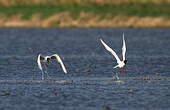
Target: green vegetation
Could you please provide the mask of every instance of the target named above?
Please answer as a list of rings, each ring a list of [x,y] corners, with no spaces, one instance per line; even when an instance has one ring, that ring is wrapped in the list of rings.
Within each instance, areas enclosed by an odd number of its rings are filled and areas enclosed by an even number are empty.
[[[170,0],[114,0],[0,0],[0,26],[3,27],[18,27],[16,26],[23,27],[170,27]]]
[[[87,12],[93,13],[99,15],[105,15],[105,14],[113,16],[132,16],[147,17],[145,16],[154,17],[161,17],[161,16],[165,17],[170,18],[170,3],[163,3],[159,4],[151,3],[123,3],[121,4],[114,5],[112,4],[45,4],[24,4],[20,5],[4,6],[1,5],[0,8],[0,16],[5,16],[22,15],[23,18],[26,19],[30,18],[33,14],[40,14],[44,17],[49,17],[49,16],[57,13],[68,12],[73,16],[75,17],[79,17],[80,13],[83,12]]]

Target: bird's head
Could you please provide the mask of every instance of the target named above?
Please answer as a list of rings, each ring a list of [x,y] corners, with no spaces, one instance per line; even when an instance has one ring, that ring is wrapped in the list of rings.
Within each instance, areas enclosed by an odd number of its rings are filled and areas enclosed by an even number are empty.
[[[49,63],[50,59],[51,58],[47,58],[47,62]]]
[[[126,60],[124,60],[124,62],[126,65],[128,61]]]

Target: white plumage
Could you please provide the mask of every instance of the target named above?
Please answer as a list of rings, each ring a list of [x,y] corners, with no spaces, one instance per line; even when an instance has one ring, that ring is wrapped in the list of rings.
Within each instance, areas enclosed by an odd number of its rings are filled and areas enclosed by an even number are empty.
[[[54,54],[50,56],[46,56],[44,57],[40,55],[42,54],[39,54],[38,57],[37,61],[39,69],[42,71],[42,75],[44,74],[41,63],[42,63],[42,62],[47,64],[52,60],[57,60],[58,62],[58,64],[59,62],[61,66],[65,74],[66,72],[67,74],[67,71],[63,62],[58,54]],[[44,79],[43,76],[42,77],[42,79]]]
[[[121,61],[114,50],[112,50],[101,38],[100,40],[103,45],[107,51],[108,49],[109,53],[110,51],[112,55],[116,58],[118,65],[117,65],[113,68],[118,68],[116,67],[122,68],[126,65],[127,61],[125,58],[126,50],[126,46],[124,37],[124,33],[123,36],[123,40],[122,53],[123,60]]]

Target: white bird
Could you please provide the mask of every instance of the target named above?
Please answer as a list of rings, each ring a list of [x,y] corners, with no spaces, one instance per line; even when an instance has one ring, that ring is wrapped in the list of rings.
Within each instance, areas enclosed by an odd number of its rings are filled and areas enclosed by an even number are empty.
[[[40,55],[42,54],[39,54],[38,57],[37,61],[39,69],[42,71],[42,79],[44,79],[44,74],[41,63],[42,62],[46,64],[47,67],[49,63],[51,60],[57,60],[60,64],[65,74],[66,72],[67,74],[67,71],[64,65],[64,64],[61,59],[59,55],[58,54],[54,54],[50,56],[46,56],[44,57]]]
[[[126,47],[125,41],[124,38],[124,33],[123,35],[123,41],[122,52],[123,60],[121,61],[115,52],[116,51],[114,51],[107,45],[106,44],[101,38],[100,40],[103,45],[104,45],[105,49],[109,51],[109,53],[110,51],[112,55],[116,58],[117,62],[118,65],[114,66],[114,68],[120,67],[118,68],[124,68],[127,63],[127,60],[125,59]]]

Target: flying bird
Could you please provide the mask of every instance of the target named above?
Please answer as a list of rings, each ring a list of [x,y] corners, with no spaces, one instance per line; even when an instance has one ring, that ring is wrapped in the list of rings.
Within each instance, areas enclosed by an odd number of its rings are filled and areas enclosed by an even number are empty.
[[[42,54],[39,54],[38,57],[37,61],[39,69],[42,71],[42,79],[44,79],[44,73],[41,63],[45,63],[46,68],[47,67],[50,61],[55,60],[59,61],[57,62],[60,63],[61,66],[65,74],[66,72],[67,74],[67,71],[64,65],[64,64],[61,59],[59,55],[58,54],[54,54],[50,56],[46,56],[44,57],[40,55]]]
[[[124,33],[123,36],[123,40],[122,53],[123,58],[122,61],[121,61],[114,50],[113,50],[107,45],[106,44],[101,38],[100,40],[101,42],[107,51],[108,49],[109,53],[110,51],[112,55],[116,58],[117,62],[118,65],[117,65],[112,68],[117,68],[118,67],[122,69],[123,71],[123,69],[127,63],[127,60],[125,58],[126,50],[126,46],[124,37]]]

